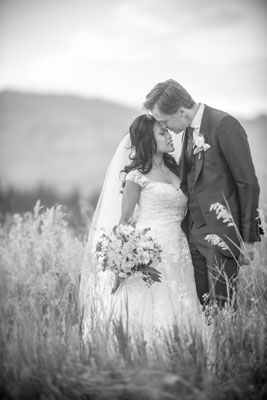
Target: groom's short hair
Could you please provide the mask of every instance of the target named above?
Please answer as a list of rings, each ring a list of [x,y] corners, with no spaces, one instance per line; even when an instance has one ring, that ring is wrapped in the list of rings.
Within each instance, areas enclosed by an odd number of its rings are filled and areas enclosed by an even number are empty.
[[[176,81],[170,78],[169,80],[159,83],[150,91],[146,97],[146,101],[144,102],[143,107],[147,110],[151,111],[156,104],[161,112],[168,115],[174,114],[180,107],[191,108],[195,103],[190,94]]]

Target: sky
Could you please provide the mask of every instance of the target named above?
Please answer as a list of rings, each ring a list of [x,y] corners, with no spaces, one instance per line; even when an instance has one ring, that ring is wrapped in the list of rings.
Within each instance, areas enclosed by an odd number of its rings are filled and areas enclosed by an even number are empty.
[[[146,95],[155,84],[172,78],[180,82],[190,93],[194,99],[243,117],[252,117],[267,112],[267,0],[78,0],[0,0],[0,89],[15,89],[40,92],[68,93],[111,100],[123,104],[141,108]]]

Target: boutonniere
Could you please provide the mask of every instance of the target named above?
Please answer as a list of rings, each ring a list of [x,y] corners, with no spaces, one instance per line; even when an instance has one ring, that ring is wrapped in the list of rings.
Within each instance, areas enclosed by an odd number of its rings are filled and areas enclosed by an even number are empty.
[[[199,154],[198,157],[200,160],[201,156],[201,152],[208,150],[211,146],[209,144],[205,143],[205,140],[203,134],[202,135],[199,131],[198,135],[194,141],[193,140],[194,145],[193,154]]]

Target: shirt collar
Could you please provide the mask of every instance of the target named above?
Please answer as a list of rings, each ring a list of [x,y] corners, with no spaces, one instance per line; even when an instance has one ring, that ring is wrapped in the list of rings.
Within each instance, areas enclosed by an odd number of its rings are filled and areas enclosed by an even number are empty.
[[[205,105],[202,103],[201,102],[198,110],[190,126],[195,129],[199,129],[201,124],[201,121],[203,116]]]

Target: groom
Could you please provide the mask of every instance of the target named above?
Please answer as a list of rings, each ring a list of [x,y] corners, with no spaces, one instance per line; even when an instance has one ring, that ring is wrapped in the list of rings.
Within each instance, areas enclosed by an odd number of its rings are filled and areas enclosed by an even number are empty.
[[[245,252],[252,260],[254,255],[254,242],[260,241],[260,234],[257,213],[259,197],[259,187],[246,134],[240,123],[232,116],[222,111],[210,107],[202,103],[196,103],[185,89],[175,80],[170,79],[162,83],[158,83],[148,94],[144,105],[145,109],[150,111],[161,125],[177,133],[184,131],[183,146],[179,165],[181,182],[181,188],[189,198],[188,209],[182,227],[187,236],[193,263],[197,292],[201,305],[207,304],[211,298],[216,300],[219,305],[223,305],[227,299],[232,298],[238,269],[238,260],[240,264],[248,263],[245,259]],[[211,204],[218,203],[229,206],[236,225],[241,235],[244,248],[240,254],[240,241],[233,226],[229,226],[221,220],[216,218],[216,213],[210,209]],[[225,241],[230,250],[209,243],[205,237],[210,234],[215,234]]]

